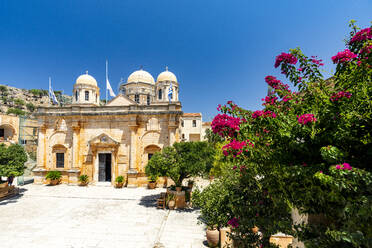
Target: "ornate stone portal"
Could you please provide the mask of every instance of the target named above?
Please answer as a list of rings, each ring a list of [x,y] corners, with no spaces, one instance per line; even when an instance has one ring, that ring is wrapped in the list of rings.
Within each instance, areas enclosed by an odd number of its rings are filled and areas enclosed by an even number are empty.
[[[77,184],[78,176],[83,174],[88,175],[90,182],[108,181],[114,184],[116,176],[125,176],[128,185],[133,187],[147,185],[147,177],[143,171],[148,161],[155,152],[160,151],[163,147],[168,146],[179,140],[180,119],[183,113],[181,108],[181,104],[178,100],[178,83],[176,78],[172,73],[167,71],[168,78],[162,74],[161,81],[155,83],[150,74],[141,70],[130,76],[126,84],[122,84],[121,93],[105,105],[101,106],[98,104],[99,92],[96,81],[91,75],[85,74],[79,77],[74,86],[73,94],[74,100],[71,105],[60,107],[55,106],[47,107],[40,107],[36,115],[39,121],[40,127],[38,139],[38,166],[34,171],[35,183],[47,183],[44,178],[48,171],[57,170],[62,172],[62,183]],[[167,85],[173,85],[173,92],[177,93],[171,101],[164,94]],[[130,92],[127,96],[124,92]]]

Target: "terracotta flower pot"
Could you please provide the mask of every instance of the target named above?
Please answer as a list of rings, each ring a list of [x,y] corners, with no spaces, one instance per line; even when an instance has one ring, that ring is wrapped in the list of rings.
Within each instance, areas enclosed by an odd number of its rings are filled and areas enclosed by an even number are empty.
[[[156,182],[149,182],[148,184],[148,188],[151,189],[155,189],[156,187]]]
[[[59,184],[59,179],[53,179],[55,180],[50,180],[50,185],[55,185]]]
[[[87,186],[88,184],[88,182],[80,182],[79,186]]]
[[[123,186],[123,182],[116,182],[115,185],[116,188],[122,188]]]
[[[169,200],[168,202],[168,206],[170,210],[173,210],[175,207],[175,200]]]
[[[211,247],[217,247],[219,243],[219,231],[216,229],[210,229],[208,228],[206,232],[207,241],[210,248]]]
[[[182,187],[176,187],[176,191],[179,192],[181,192],[182,191]]]
[[[4,188],[8,187],[8,182],[4,182],[6,183],[1,183],[0,186],[0,188]]]

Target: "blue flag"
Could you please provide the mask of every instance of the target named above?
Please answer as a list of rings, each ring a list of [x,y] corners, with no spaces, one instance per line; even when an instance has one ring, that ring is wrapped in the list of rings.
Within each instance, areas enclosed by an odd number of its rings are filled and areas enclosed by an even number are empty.
[[[171,102],[173,94],[173,92],[172,81],[168,90],[168,94],[169,102]]]

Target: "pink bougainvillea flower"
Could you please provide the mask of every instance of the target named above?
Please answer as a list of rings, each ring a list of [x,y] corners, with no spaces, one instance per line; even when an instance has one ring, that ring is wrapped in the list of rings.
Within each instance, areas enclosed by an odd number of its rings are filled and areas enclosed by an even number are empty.
[[[345,51],[339,52],[334,56],[332,58],[333,63],[336,64],[348,62],[352,60],[358,56],[352,52],[348,49],[343,50]]]
[[[234,157],[235,157],[243,153],[244,150],[248,143],[250,145],[252,144],[249,140],[245,141],[241,141],[241,142],[234,139],[227,144],[222,147],[222,151],[225,156],[227,156],[231,155]]]
[[[235,134],[234,133],[240,130],[239,126],[241,122],[240,118],[233,117],[226,114],[219,114],[214,117],[214,118],[211,125],[212,130],[214,133],[219,135],[223,137],[226,134],[231,137]]]
[[[255,119],[262,116],[266,118],[267,117],[277,118],[275,117],[277,116],[276,113],[273,112],[269,110],[267,111],[258,110],[253,113],[252,114],[252,118]]]
[[[348,99],[353,95],[349,92],[340,91],[334,94],[330,97],[330,101],[335,102],[336,102],[342,99],[342,98],[346,98]]]
[[[339,169],[346,170],[352,170],[352,168],[349,163],[344,163],[341,165],[339,164],[335,166],[335,168],[341,170]]]
[[[372,39],[372,31],[371,27],[369,27],[364,29],[363,29],[356,33],[351,39],[349,43],[350,44],[352,44],[356,42],[359,42],[367,40]]]
[[[275,66],[274,64],[275,68],[280,67],[278,66],[282,63],[295,64],[297,63],[297,58],[293,55],[289,53],[284,53],[284,52],[282,53],[276,57]]]
[[[303,124],[301,125],[305,125],[309,123],[316,122],[317,120],[314,116],[313,114],[304,114],[300,116],[296,116],[298,117],[298,123]]]
[[[228,221],[227,224],[232,226],[232,228],[237,228],[239,225],[239,219],[234,217]]]

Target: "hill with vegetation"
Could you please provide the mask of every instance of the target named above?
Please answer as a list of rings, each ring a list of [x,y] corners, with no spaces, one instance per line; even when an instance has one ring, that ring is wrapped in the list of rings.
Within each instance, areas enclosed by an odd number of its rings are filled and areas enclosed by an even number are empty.
[[[51,106],[50,100],[48,94],[48,90],[38,89],[31,89],[29,90],[25,89],[21,89],[14,87],[0,84],[0,113],[4,114],[27,115],[32,115],[36,111],[38,107],[43,106]],[[68,103],[72,102],[72,97],[64,94],[60,91],[54,91],[57,98],[59,102]]]

